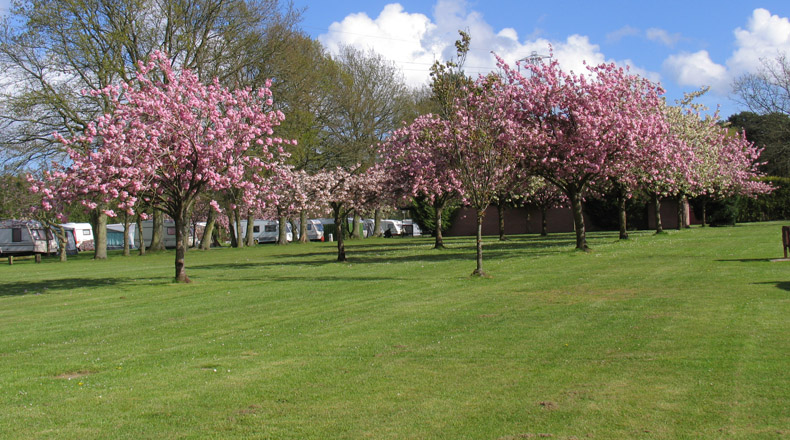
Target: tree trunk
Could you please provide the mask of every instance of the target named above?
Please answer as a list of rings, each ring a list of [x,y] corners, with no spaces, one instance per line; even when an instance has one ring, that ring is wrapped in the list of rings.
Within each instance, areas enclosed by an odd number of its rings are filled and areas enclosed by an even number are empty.
[[[254,214],[252,210],[249,210],[247,214],[247,224],[245,238],[246,236],[246,246],[251,247],[255,245],[254,222]]]
[[[299,214],[299,226],[298,228],[299,232],[299,236],[298,241],[301,243],[305,243],[309,242],[309,236],[307,228],[308,224],[307,211],[302,209]]]
[[[154,209],[153,215],[152,236],[151,243],[149,246],[149,250],[154,251],[160,251],[165,250],[164,241],[163,242],[164,234],[164,213],[158,210],[159,209]]]
[[[507,239],[505,232],[505,220],[504,216],[505,212],[505,204],[501,202],[497,205],[498,214],[499,228],[499,241],[506,241]]]
[[[238,244],[235,224],[235,220],[234,213],[232,209],[228,209],[228,226],[231,243],[231,247],[238,248]]]
[[[278,221],[278,227],[279,231],[278,234],[278,238],[277,245],[288,245],[287,234],[287,217],[283,215],[280,215]]]
[[[539,235],[544,236],[544,237],[548,235],[547,228],[547,216],[548,208],[546,207],[541,207],[541,234]]]
[[[58,241],[58,253],[60,262],[67,262],[67,254],[68,238],[66,234],[65,228],[61,225],[46,221],[46,223],[50,230],[55,230],[55,235]]]
[[[702,227],[706,227],[706,210],[707,200],[703,197],[701,201],[702,204],[701,209],[701,213],[702,217],[701,219],[702,223]]]
[[[181,207],[174,217],[176,237],[175,275],[175,281],[178,282],[188,283],[192,281],[187,276],[185,270],[185,257],[188,245],[188,233],[187,229],[188,223],[187,208]]]
[[[627,231],[627,213],[626,209],[627,205],[627,198],[625,194],[621,191],[618,195],[618,201],[619,221],[619,239],[623,240],[630,239]]]
[[[337,206],[333,206],[334,216],[334,220],[336,228],[337,240],[337,247],[338,251],[337,262],[345,262],[346,258],[344,242],[345,225],[347,222],[345,213],[342,211],[341,207],[336,205]]]
[[[580,191],[574,191],[569,191],[568,196],[571,202],[573,214],[576,237],[576,249],[586,251],[589,249],[586,242],[586,234],[583,215],[582,197]]]
[[[94,259],[107,259],[107,215],[97,209],[91,211],[90,219],[91,217],[91,223],[94,233]]]
[[[214,209],[209,209],[206,225],[203,234],[200,245],[200,249],[205,250],[209,250],[211,246],[212,242],[212,238],[215,227],[217,214]]]
[[[124,213],[124,224],[123,222],[124,228],[124,239],[123,256],[130,256],[131,243],[130,242],[129,236],[130,222],[128,214]]]
[[[656,232],[657,234],[664,233],[663,228],[661,222],[661,215],[660,211],[661,207],[660,196],[658,193],[653,194],[653,199],[655,214],[654,213]]]
[[[373,237],[379,238],[383,236],[383,232],[381,228],[381,212],[380,208],[376,208],[374,214],[374,216]]]
[[[476,246],[476,269],[472,272],[472,276],[487,276],[483,270],[482,239],[482,227],[485,211],[485,209],[482,210],[478,209],[477,212],[477,223]]]
[[[235,223],[236,235],[236,244],[238,248],[244,248],[244,238],[242,232],[240,210],[237,206],[234,210]]]
[[[364,234],[361,222],[361,215],[355,210],[353,217],[353,221],[354,225],[352,227],[352,239],[360,239],[364,238]]]
[[[59,262],[67,262],[67,253],[68,239],[64,227],[58,225],[57,231],[59,243],[59,250],[58,248],[59,256]]]
[[[678,194],[677,198],[678,200],[678,231],[682,230],[685,223],[686,215],[685,211],[683,208],[683,198],[686,197],[682,194]]]
[[[442,249],[445,247],[443,243],[443,235],[442,231],[443,227],[443,213],[446,206],[446,201],[437,199],[433,205],[435,212],[436,223],[435,226],[435,242],[434,249]]]
[[[139,244],[138,251],[139,249],[139,255],[145,255],[146,251],[146,244],[144,240],[143,223],[142,217],[141,217],[139,212],[136,217],[137,233]]]
[[[300,210],[299,237],[299,241],[302,243],[307,243],[309,240],[307,229],[307,214],[306,210]]]

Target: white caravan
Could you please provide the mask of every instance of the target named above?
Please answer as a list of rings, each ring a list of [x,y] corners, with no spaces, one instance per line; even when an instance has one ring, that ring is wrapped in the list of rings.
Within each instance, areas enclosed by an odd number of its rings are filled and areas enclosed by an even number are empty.
[[[162,240],[165,248],[171,249],[176,248],[176,233],[175,222],[171,220],[165,220],[164,223]],[[147,220],[142,222],[142,229],[144,242],[146,243],[146,248],[150,247],[153,234],[153,220]],[[194,247],[194,235],[189,231],[187,238],[187,247]],[[134,246],[139,248],[139,234],[134,234]]]
[[[421,236],[421,230],[418,224],[411,219],[404,219],[402,223],[402,231],[403,235],[410,236]]]
[[[90,223],[64,223],[62,226],[73,231],[75,241],[77,248],[81,251],[94,250],[94,235]]]
[[[279,238],[279,222],[272,220],[261,220],[255,219],[253,226],[253,236],[256,244],[277,242]],[[293,241],[293,235],[290,223],[286,221],[286,237],[289,242]],[[247,222],[246,220],[241,220],[241,230],[243,239],[246,240]]]
[[[318,219],[307,219],[306,223],[307,235],[309,241],[325,241],[324,232],[324,224]],[[299,231],[301,227],[300,222],[297,218],[294,223]]]
[[[389,219],[382,219],[380,222],[381,228],[384,235],[387,236],[401,235],[403,222],[401,220]]]
[[[319,220],[315,219],[308,219],[306,227],[307,229],[307,236],[310,241],[325,241],[324,232],[324,226]]]
[[[58,243],[51,231],[43,226],[39,221],[4,220],[0,222],[0,256],[4,257],[9,256],[20,256],[53,253],[58,251]]]

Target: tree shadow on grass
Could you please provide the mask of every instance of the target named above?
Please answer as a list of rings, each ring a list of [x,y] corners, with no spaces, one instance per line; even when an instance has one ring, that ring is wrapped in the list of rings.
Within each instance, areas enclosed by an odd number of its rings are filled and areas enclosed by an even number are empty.
[[[770,281],[766,282],[759,282],[753,283],[751,284],[758,285],[773,285],[778,288],[785,291],[790,291],[790,281]]]
[[[144,280],[133,278],[107,278],[97,279],[75,278],[61,278],[55,279],[29,281],[24,281],[0,283],[0,297],[5,296],[14,296],[48,294],[78,289],[90,290],[89,289],[106,287],[121,288],[124,286],[130,286],[141,283]],[[146,277],[145,280],[152,281],[156,280],[156,284],[166,284],[172,282],[172,278],[158,277]],[[146,282],[146,285],[151,285],[151,282]]]
[[[375,283],[380,282],[404,281],[404,278],[375,276],[366,277],[362,276],[348,276],[344,275],[336,276],[312,276],[306,275],[272,276],[268,276],[257,278],[234,278],[234,281],[247,282],[267,283],[272,282],[297,282],[301,283],[306,282],[314,283],[318,285],[341,282],[356,282],[360,283],[371,282]]]
[[[714,261],[721,262],[740,262],[745,263],[766,262],[770,262],[774,259],[770,258],[746,258],[742,259],[718,259]]]

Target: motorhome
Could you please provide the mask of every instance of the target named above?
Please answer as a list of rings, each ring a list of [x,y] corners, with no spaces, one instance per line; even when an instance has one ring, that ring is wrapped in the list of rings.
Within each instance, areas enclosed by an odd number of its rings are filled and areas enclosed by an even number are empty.
[[[171,220],[164,220],[162,241],[165,247],[166,248],[171,249],[176,248],[176,231],[175,222]],[[147,220],[142,222],[142,226],[143,238],[147,249],[151,244],[153,233],[153,220]],[[194,246],[195,238],[191,230],[187,235],[187,246],[190,247]],[[139,248],[139,234],[134,234],[134,246]]]
[[[279,238],[279,222],[272,220],[261,220],[255,219],[253,226],[253,236],[256,244],[277,242]],[[290,223],[286,222],[286,237],[289,242],[293,241],[293,235]],[[242,219],[241,224],[241,231],[244,238],[246,241],[247,221]]]
[[[61,225],[67,229],[73,230],[76,246],[81,251],[85,251],[94,250],[94,235],[90,223],[65,223]]]
[[[4,257],[13,256],[22,256],[40,254],[55,253],[58,249],[58,242],[50,230],[37,221],[29,220],[4,220],[0,222],[0,256]]]

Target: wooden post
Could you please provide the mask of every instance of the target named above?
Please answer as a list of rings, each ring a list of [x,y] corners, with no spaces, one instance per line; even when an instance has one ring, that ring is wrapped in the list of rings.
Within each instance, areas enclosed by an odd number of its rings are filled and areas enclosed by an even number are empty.
[[[788,249],[790,249],[790,226],[783,226],[782,229],[782,237],[784,257],[786,260],[788,257]]]
[[[41,263],[42,258],[41,255],[42,254],[36,253],[34,259],[35,257],[35,263]]]
[[[11,256],[8,256],[8,263],[9,265],[13,265],[13,261],[14,261],[13,255],[9,255]]]

